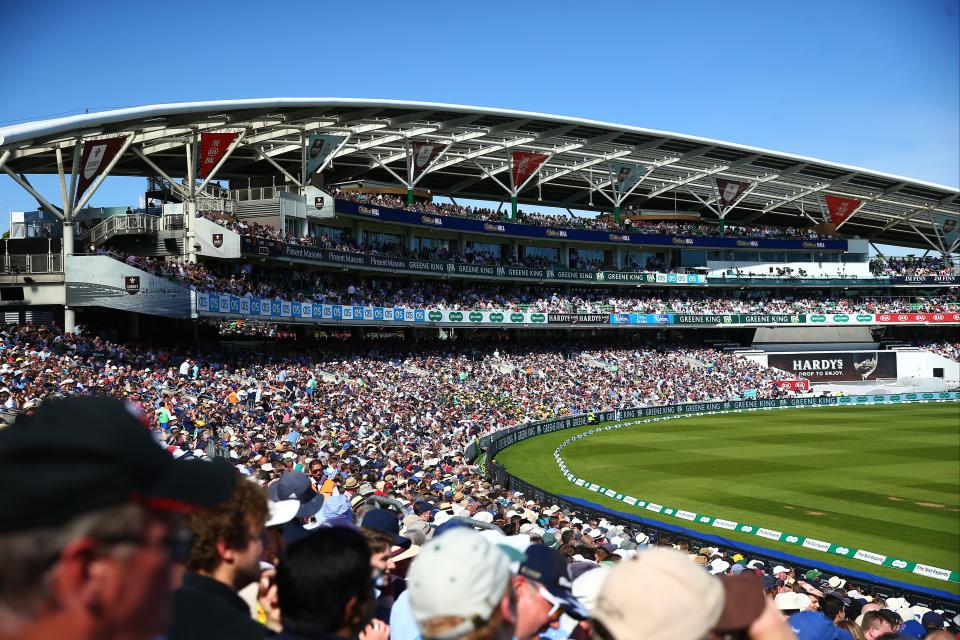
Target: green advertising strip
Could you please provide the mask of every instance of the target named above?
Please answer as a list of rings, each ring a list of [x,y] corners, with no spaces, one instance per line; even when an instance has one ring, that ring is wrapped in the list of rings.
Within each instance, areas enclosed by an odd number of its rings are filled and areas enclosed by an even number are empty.
[[[960,583],[960,572],[909,561],[869,551],[806,537],[765,527],[737,522],[710,515],[696,513],[623,494],[616,489],[599,485],[578,477],[569,470],[561,455],[562,450],[571,443],[598,433],[646,423],[694,416],[699,414],[687,414],[634,420],[585,431],[562,442],[554,452],[554,457],[564,477],[575,485],[642,510],[724,530],[753,535],[774,542],[782,543],[862,561],[952,583]],[[949,396],[951,400],[960,394],[912,394],[892,396],[856,396],[839,398],[846,401],[838,404],[895,404],[911,402],[925,402],[930,400],[915,397],[921,395]],[[735,409],[730,411],[716,412],[707,412],[707,414],[754,411],[759,409]]]

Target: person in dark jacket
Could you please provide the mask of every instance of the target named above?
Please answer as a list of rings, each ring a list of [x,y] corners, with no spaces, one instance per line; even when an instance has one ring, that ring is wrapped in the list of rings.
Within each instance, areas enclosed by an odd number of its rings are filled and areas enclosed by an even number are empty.
[[[186,521],[193,535],[191,549],[181,587],[174,594],[172,624],[168,640],[206,640],[220,638],[235,640],[259,640],[272,634],[265,626],[251,618],[248,605],[238,596],[238,591],[260,578],[259,564],[263,548],[262,536],[268,512],[266,490],[250,482],[239,479],[232,498],[222,505],[191,515]]]
[[[371,620],[375,605],[374,579],[370,564],[370,550],[363,536],[353,528],[335,527],[316,529],[309,535],[291,544],[283,551],[277,571],[278,598],[283,630],[273,640],[334,640],[359,638],[363,640],[388,640],[390,636],[389,626],[381,620]]]

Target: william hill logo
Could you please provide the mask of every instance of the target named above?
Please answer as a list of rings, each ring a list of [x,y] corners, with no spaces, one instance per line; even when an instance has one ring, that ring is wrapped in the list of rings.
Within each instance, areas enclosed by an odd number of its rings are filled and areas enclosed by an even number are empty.
[[[567,231],[563,230],[547,229],[545,233],[547,237],[557,237],[564,238],[568,237]]]
[[[612,241],[630,242],[630,236],[623,234],[610,234],[608,238]]]
[[[501,232],[499,233],[505,232],[505,226],[501,224],[496,224],[486,223],[482,226],[484,230],[490,232]]]
[[[803,242],[802,245],[803,248],[812,248],[810,249],[819,248],[825,248],[825,244],[821,242]]]
[[[736,242],[736,246],[741,247],[758,247],[759,245],[758,241],[752,240],[739,240]]]
[[[438,226],[442,226],[442,220],[440,217],[430,216],[425,215],[421,217],[421,222],[424,224],[428,224]]]
[[[693,238],[682,238],[674,237],[671,242],[676,245],[693,245]]]

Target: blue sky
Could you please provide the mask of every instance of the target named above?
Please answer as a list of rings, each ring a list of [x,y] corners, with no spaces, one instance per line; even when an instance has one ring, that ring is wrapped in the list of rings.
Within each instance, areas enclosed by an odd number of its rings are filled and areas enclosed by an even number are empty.
[[[0,1],[0,39],[17,60],[0,71],[0,126],[32,119],[159,102],[283,96],[396,98],[501,107],[577,116],[708,137],[854,165],[953,186],[960,184],[960,0],[877,0],[606,2],[273,2],[81,2],[8,0]],[[111,179],[92,200],[92,207],[136,202],[143,180]],[[7,212],[37,207],[7,176],[0,176],[0,229],[7,226]],[[42,192],[59,199],[54,180],[37,178]]]

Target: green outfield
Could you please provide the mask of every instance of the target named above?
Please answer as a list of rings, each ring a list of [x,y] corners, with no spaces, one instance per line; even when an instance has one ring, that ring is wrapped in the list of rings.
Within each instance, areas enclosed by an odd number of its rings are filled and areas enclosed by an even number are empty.
[[[645,501],[830,542],[955,571],[960,563],[960,403],[914,405],[797,409],[724,414],[647,423],[596,434],[569,444],[561,454],[574,475]],[[558,444],[586,428],[547,434],[509,447],[496,457],[512,474],[550,491],[590,500],[620,510],[777,550],[910,583],[960,593],[955,584],[779,542],[771,542],[746,533],[725,531],[651,513],[576,486],[564,478],[552,456]]]

